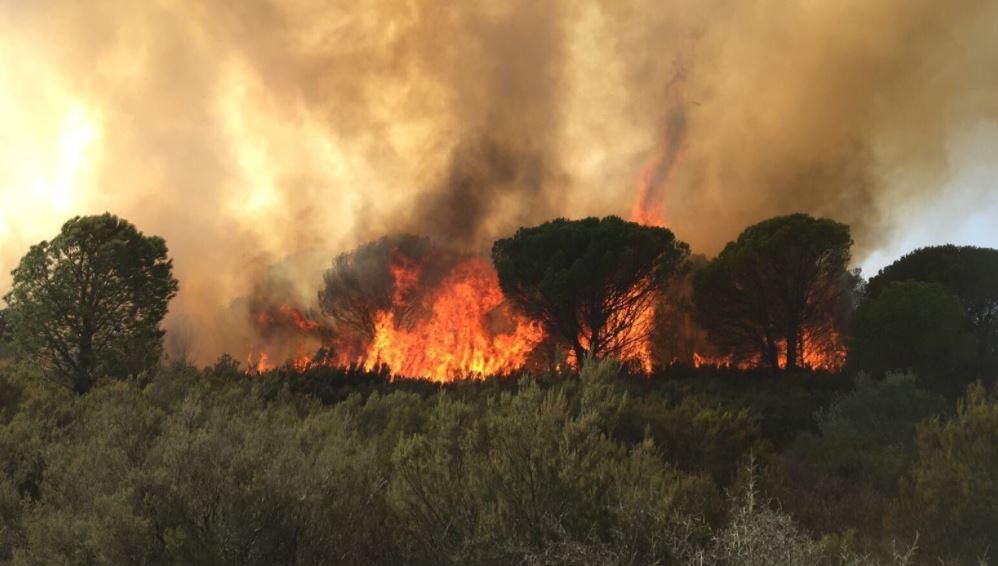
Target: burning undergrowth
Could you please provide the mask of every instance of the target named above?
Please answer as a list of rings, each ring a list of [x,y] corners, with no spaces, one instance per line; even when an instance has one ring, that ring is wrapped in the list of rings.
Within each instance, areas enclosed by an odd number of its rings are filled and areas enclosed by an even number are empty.
[[[295,296],[289,284],[271,275],[264,283],[258,285],[247,306],[250,326],[255,333],[256,341],[247,354],[247,365],[253,370],[261,372],[287,361],[300,368],[306,367],[313,359],[320,348],[336,339],[337,331],[313,309],[301,306],[301,300],[290,300]]]
[[[259,371],[268,369],[283,356],[299,367],[317,363],[345,366],[355,365],[370,369],[383,365],[394,375],[426,377],[440,381],[461,377],[506,374],[522,368],[545,335],[540,324],[515,311],[502,295],[494,269],[486,259],[445,249],[424,238],[412,236],[385,237],[337,257],[324,275],[324,285],[318,296],[319,312],[264,298],[256,299],[252,319],[263,344],[252,351],[249,365]]]
[[[257,338],[246,359],[251,371],[262,372],[286,363],[301,371],[315,365],[385,369],[393,376],[427,378],[438,381],[509,374],[524,369],[547,369],[578,365],[570,349],[546,332],[542,322],[521,313],[503,294],[493,265],[483,257],[452,251],[420,236],[389,236],[337,256],[325,273],[315,308],[306,306],[307,300],[287,300],[295,295],[287,284],[275,282],[260,286],[249,304],[250,322]],[[638,372],[650,373],[654,368],[678,363],[694,367],[713,366],[746,370],[764,365],[757,354],[720,353],[708,340],[689,309],[690,285],[688,276],[644,303],[622,338],[626,344],[613,355]],[[835,371],[844,365],[846,351],[838,332],[839,320],[807,326],[798,346],[804,368]],[[785,359],[785,344],[779,355]]]

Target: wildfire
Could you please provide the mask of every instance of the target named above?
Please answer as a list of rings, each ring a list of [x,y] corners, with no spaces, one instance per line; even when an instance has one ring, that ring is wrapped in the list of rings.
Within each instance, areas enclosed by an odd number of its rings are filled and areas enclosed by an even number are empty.
[[[343,366],[356,365],[370,370],[382,365],[387,366],[393,375],[423,377],[438,381],[511,373],[523,367],[529,355],[545,336],[541,324],[513,311],[506,302],[491,264],[478,257],[462,257],[450,266],[443,277],[430,282],[419,262],[401,253],[392,253],[388,267],[393,280],[391,308],[380,309],[373,315],[374,325],[372,336],[367,338],[338,333],[325,322],[287,304],[262,310],[252,318],[262,334],[273,342],[281,338],[284,350],[294,352],[289,364],[303,370],[315,362]],[[251,351],[247,362],[250,368],[262,372],[273,368],[272,356],[258,348]],[[307,353],[308,345],[329,348],[331,356],[315,361]]]
[[[650,337],[656,314],[654,296],[650,295],[639,299],[635,299],[636,293],[632,292],[626,300],[635,302],[630,308],[617,312],[605,326],[616,331],[611,341],[615,344],[613,356],[621,361],[640,369],[646,374],[650,374],[653,369],[653,361],[652,348]],[[578,368],[579,364],[575,357],[574,352],[569,352],[567,361],[571,367]],[[584,335],[579,337],[581,345],[586,349],[590,348],[589,340]]]
[[[801,342],[801,366],[812,370],[837,371],[843,367],[846,361],[847,351],[837,331],[831,328],[825,329],[806,329]],[[706,355],[695,352],[692,358],[693,366],[698,368],[703,367],[727,367],[744,370],[760,367],[762,360],[758,354],[750,358],[737,360],[732,356],[716,356]],[[786,342],[777,345],[779,360],[779,365],[781,369],[786,367]]]
[[[278,366],[272,361],[270,356],[266,351],[258,350],[253,348],[247,356],[247,366],[251,372],[262,373],[269,371]],[[298,348],[296,354],[292,357],[288,359],[285,363],[299,371],[303,371],[309,368],[313,362],[313,356],[309,354],[302,348]]]
[[[634,221],[645,225],[656,226],[665,226],[665,203],[664,186],[672,177],[677,165],[682,160],[687,128],[686,119],[683,110],[683,95],[679,92],[677,105],[668,116],[664,138],[658,150],[651,160],[643,167],[636,186],[636,196],[631,215]]]
[[[623,350],[621,358],[625,360],[632,359],[637,361],[646,373],[651,373],[653,366],[651,341],[649,337],[651,329],[654,323],[655,315],[654,306],[642,309],[635,323],[628,331],[629,335],[626,341],[629,345]]]
[[[287,363],[298,369],[306,369],[314,357],[309,353],[332,340],[335,334],[329,326],[309,313],[289,304],[282,304],[264,308],[259,307],[251,318],[267,346],[252,347],[246,361],[248,367],[259,374],[277,366],[274,360],[287,359]]]
[[[663,151],[657,155],[643,168],[636,187],[636,197],[631,216],[634,221],[644,225],[655,226],[665,226],[665,207],[664,200],[654,193],[660,171],[668,156],[667,152]]]
[[[521,315],[511,312],[498,285],[498,279],[490,264],[480,258],[468,258],[458,263],[436,288],[423,296],[417,311],[425,314],[408,323],[396,320],[393,311],[378,312],[374,337],[363,357],[363,364],[369,369],[378,364],[386,364],[395,375],[427,377],[437,381],[446,381],[457,377],[490,375],[508,373],[524,366],[528,355],[544,337],[540,324]],[[391,267],[396,286],[396,298],[401,299],[403,290],[418,284],[421,276],[419,267],[409,262],[397,262]]]
[[[277,307],[276,312],[262,312],[257,315],[257,322],[262,327],[267,327],[281,322],[293,325],[305,334],[311,334],[321,330],[321,324],[317,321],[309,319],[299,310],[287,304],[283,304]]]
[[[663,193],[663,185],[670,179],[677,164],[681,159],[684,146],[686,127],[685,116],[681,110],[683,97],[681,91],[678,98],[679,105],[669,114],[665,136],[657,152],[643,168],[636,184],[636,195],[631,214],[632,220],[643,225],[663,227],[666,225],[665,214],[665,197]],[[649,337],[655,318],[655,303],[651,302],[643,307],[632,328],[627,331],[633,336],[625,338],[629,345],[621,354],[621,358],[637,360],[646,373],[650,373],[652,369],[652,347]]]
[[[429,378],[439,382],[514,373],[530,363],[537,363],[546,350],[537,348],[547,339],[541,322],[514,310],[503,295],[493,266],[483,258],[439,252],[414,254],[394,247],[381,261],[381,275],[368,271],[371,281],[361,281],[358,302],[350,306],[355,316],[348,325],[332,315],[327,318],[288,304],[270,305],[259,301],[251,317],[265,345],[251,349],[246,364],[256,372],[269,371],[281,360],[300,371],[318,364],[373,370],[384,367],[394,376]],[[762,366],[762,356],[715,355],[691,346],[692,353],[671,353],[671,359],[656,351],[652,342],[662,297],[635,289],[619,298],[620,308],[599,336],[604,352],[650,375],[657,357],[660,363],[688,361],[696,367],[716,366],[745,370]],[[806,328],[800,341],[800,366],[812,369],[836,371],[844,365],[846,352],[834,327]],[[577,368],[574,350],[552,350],[551,367],[565,363]],[[779,346],[780,367],[786,366],[786,346]],[[357,325],[354,320],[368,321]]]
[[[804,367],[818,370],[835,371],[841,370],[845,364],[848,352],[839,333],[833,328],[825,328],[823,329],[813,329],[806,331],[801,350],[801,360]]]
[[[273,366],[270,362],[269,355],[265,352],[258,352],[251,350],[247,357],[247,365],[251,370],[255,370],[257,373],[261,373],[273,368]]]

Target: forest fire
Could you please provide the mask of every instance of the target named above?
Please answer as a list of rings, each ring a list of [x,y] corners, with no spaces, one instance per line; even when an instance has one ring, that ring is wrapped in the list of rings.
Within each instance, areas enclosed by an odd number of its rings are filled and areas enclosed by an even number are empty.
[[[301,369],[313,363],[329,364],[344,367],[354,365],[370,370],[383,365],[395,376],[422,377],[438,381],[508,374],[523,367],[528,356],[544,337],[540,323],[514,312],[507,303],[499,287],[495,271],[486,260],[470,256],[461,258],[450,264],[443,276],[427,273],[427,267],[414,258],[393,249],[386,267],[391,276],[391,299],[386,308],[369,307],[372,326],[365,334],[346,328],[335,329],[326,322],[311,318],[298,309],[285,304],[259,314],[253,319],[262,334],[292,335],[292,365]],[[253,352],[249,364],[259,372],[273,367],[267,354]],[[326,349],[325,357],[315,359],[302,348],[309,345]]]
[[[251,349],[246,362],[251,369],[262,373],[283,362],[301,371],[316,364],[372,370],[384,366],[393,376],[426,378],[438,381],[511,374],[524,368],[531,361],[552,367],[580,365],[573,348],[557,348],[558,337],[547,335],[543,322],[514,308],[501,289],[495,267],[484,258],[447,252],[420,239],[396,244],[384,240],[344,255],[339,264],[332,293],[336,298],[323,304],[323,314],[284,303],[255,309],[251,319],[262,341]],[[650,375],[654,368],[678,363],[701,367],[721,367],[746,370],[770,365],[758,351],[720,354],[706,342],[705,335],[689,315],[682,315],[684,323],[670,327],[662,334],[659,309],[669,311],[689,300],[688,295],[667,296],[638,285],[610,298],[616,314],[604,322],[606,328],[599,336],[605,354],[619,359],[633,369]],[[841,370],[847,353],[834,320],[823,320],[802,326],[796,367],[826,371]],[[657,351],[653,340],[681,341],[691,346],[685,353]],[[583,351],[591,350],[592,331],[583,324],[577,337]],[[787,368],[786,341],[775,342],[777,366]],[[688,280],[676,287],[689,290]],[[555,348],[537,349],[544,342]]]
[[[821,330],[811,329],[805,331],[805,335],[799,346],[801,354],[801,366],[809,370],[828,371],[840,371],[845,364],[847,355],[847,350],[838,332],[831,328]],[[761,356],[757,354],[746,358],[738,359],[732,355],[711,355],[694,352],[692,358],[692,365],[697,368],[706,367],[719,367],[746,370],[757,368],[763,365]],[[786,369],[786,342],[780,342],[777,346],[780,369]]]
[[[631,214],[633,220],[641,224],[661,227],[665,226],[665,197],[663,193],[683,155],[687,127],[685,115],[682,110],[684,97],[680,91],[677,97],[677,105],[668,115],[664,138],[655,155],[642,169],[638,179],[635,192],[636,197]]]
[[[624,302],[633,302],[631,306],[621,310],[606,326],[619,330],[611,338],[616,345],[613,351],[613,356],[633,368],[638,369],[647,374],[652,373],[654,362],[650,337],[654,326],[656,317],[655,295],[640,296],[634,291],[624,298]],[[590,333],[588,328],[579,338],[581,345],[589,350],[592,345],[585,337]],[[578,368],[579,364],[573,352],[568,354],[567,361],[570,367]]]
[[[636,185],[636,199],[631,214],[634,221],[644,225],[664,226],[665,222],[664,215],[664,203],[653,194],[656,183],[656,179],[667,158],[667,154],[663,152],[658,155],[644,167]]]
[[[339,356],[339,362],[343,364],[355,361],[370,369],[379,364],[386,364],[395,375],[427,377],[440,382],[459,377],[507,374],[524,366],[528,355],[544,336],[540,324],[512,311],[506,304],[495,273],[490,264],[479,258],[466,258],[453,267],[437,287],[421,294],[420,304],[413,305],[419,314],[412,321],[398,320],[394,310],[381,311],[376,314],[374,337],[364,352],[357,357],[348,352]],[[419,284],[421,277],[420,267],[410,262],[400,262],[390,266],[395,282],[395,305],[401,305],[414,286]]]
[[[276,347],[289,358],[287,362],[299,369],[305,369],[311,362],[315,348],[333,339],[335,333],[328,325],[299,309],[288,304],[281,304],[258,311],[252,318],[254,326],[258,331],[263,341],[272,347]],[[258,373],[273,369],[280,360],[274,357],[264,347],[252,347],[247,357],[247,366]]]
[[[629,234],[647,233],[651,238],[639,241],[629,254],[648,253],[657,246],[675,251],[672,260],[650,254],[643,260],[648,269],[622,279],[618,272],[594,287],[586,287],[606,269],[600,262],[611,261],[630,244],[612,239],[621,233],[599,232],[601,244],[616,243],[586,260],[576,259],[556,268],[545,261],[520,264],[506,262],[493,250],[495,265],[484,258],[440,247],[427,238],[403,235],[382,238],[336,257],[324,276],[325,285],[318,295],[321,314],[282,303],[253,310],[252,320],[263,343],[251,349],[247,365],[261,373],[281,359],[301,371],[316,364],[372,370],[385,367],[392,376],[425,378],[440,382],[509,374],[530,367],[579,367],[581,356],[614,357],[635,371],[651,374],[655,368],[678,364],[746,370],[760,367],[837,371],[845,364],[846,351],[840,336],[845,276],[834,266],[837,256],[807,259],[823,269],[809,284],[796,319],[790,309],[766,311],[768,303],[777,304],[766,288],[748,297],[735,276],[722,278],[719,286],[700,285],[699,291],[714,293],[708,301],[690,294],[694,287],[685,243],[669,249],[674,235],[662,226],[661,199],[648,199],[664,161],[658,157],[643,173],[634,217],[653,224],[627,222],[615,217],[606,224]],[[693,315],[689,305],[723,305],[707,313],[707,320]],[[765,267],[775,271],[766,276],[779,281],[782,262],[773,261]],[[687,346],[669,351],[656,345],[664,341]],[[514,274],[518,283],[500,280],[499,273]],[[593,230],[610,230],[590,221],[580,221]],[[745,311],[746,299],[761,302]],[[655,271],[657,264],[667,270],[664,276]],[[799,218],[787,217],[783,222],[800,222]],[[253,304],[270,305],[262,297]],[[529,247],[544,247],[542,239]],[[717,329],[735,330],[724,336]],[[513,246],[505,239],[495,245]],[[734,320],[722,318],[736,312]]]

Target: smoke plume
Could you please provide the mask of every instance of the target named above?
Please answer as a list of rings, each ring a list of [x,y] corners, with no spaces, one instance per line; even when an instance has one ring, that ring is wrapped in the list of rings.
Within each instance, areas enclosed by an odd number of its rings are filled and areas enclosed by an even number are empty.
[[[700,252],[711,255],[749,223],[793,210],[831,217],[853,225],[859,260],[904,221],[900,206],[929,201],[953,176],[946,158],[965,130],[998,119],[998,5],[992,0],[845,0],[834,2],[691,0],[468,1],[392,0],[334,3],[317,0],[91,0],[0,0],[0,240],[0,272],[7,274],[32,243],[52,236],[70,215],[112,211],[167,239],[182,286],[169,323],[193,345],[192,358],[207,362],[223,351],[244,352],[248,298],[270,276],[311,307],[331,258],[364,242],[399,231],[427,235],[454,249],[477,252],[517,227],[558,216],[631,215],[636,201]]]

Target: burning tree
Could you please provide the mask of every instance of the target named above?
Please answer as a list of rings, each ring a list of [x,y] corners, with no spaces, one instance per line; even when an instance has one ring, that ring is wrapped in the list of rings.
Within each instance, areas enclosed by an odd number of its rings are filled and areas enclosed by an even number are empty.
[[[497,241],[493,246],[492,255],[502,289],[513,302],[542,322],[548,334],[567,345],[577,361],[588,355],[598,358],[612,356],[639,361],[647,370],[650,363],[649,336],[654,318],[654,304],[668,284],[688,268],[689,247],[676,239],[669,229],[641,225],[611,216],[602,219],[591,218],[575,221],[559,219],[534,227],[520,229],[513,237]]]
[[[847,269],[852,241],[848,226],[828,219],[815,219],[803,213],[773,218],[749,227],[723,249],[717,258],[697,273],[694,279],[694,304],[698,320],[707,330],[711,339],[721,350],[730,353],[734,364],[762,363],[771,368],[799,369],[802,365],[828,368],[841,366],[844,356],[840,338],[841,314],[846,310],[849,289],[853,280]]]
[[[437,380],[508,373],[523,367],[528,355],[544,336],[539,324],[514,311],[503,296],[495,271],[484,258],[459,253],[437,246],[427,239],[413,236],[394,236],[376,241],[337,257],[325,276],[325,286],[318,296],[322,311],[334,321],[336,336],[327,343],[334,365],[359,364],[369,369],[383,363],[396,375],[428,377]]]
[[[365,244],[353,251],[340,254],[334,259],[332,267],[323,274],[324,286],[318,298],[321,311],[337,322],[341,330],[359,334],[373,340],[376,330],[378,313],[392,311],[399,320],[405,319],[412,306],[418,303],[412,295],[421,289],[411,280],[400,279],[399,275],[417,265],[443,264],[442,252],[434,249],[428,238],[409,235],[395,235]],[[429,269],[430,273],[440,269]]]

